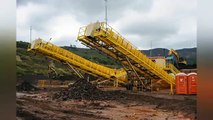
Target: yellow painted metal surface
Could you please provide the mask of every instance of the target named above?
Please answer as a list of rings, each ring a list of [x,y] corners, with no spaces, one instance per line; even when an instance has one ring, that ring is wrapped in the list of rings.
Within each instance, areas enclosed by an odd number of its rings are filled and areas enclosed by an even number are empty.
[[[132,44],[111,27],[106,25],[104,22],[96,22],[84,27],[80,28],[78,36],[78,38],[76,38],[80,41],[85,45],[92,48],[95,48],[99,50],[104,52],[110,56],[118,60],[123,64],[127,65],[128,67],[128,63],[126,57],[129,59],[134,68],[138,73],[141,76],[146,78],[155,79],[162,79],[166,81],[167,83],[171,84],[175,84],[175,79],[170,75],[161,67],[153,62],[144,54],[140,51]]]
[[[166,68],[164,68],[164,70],[172,72],[174,74],[180,73],[180,72],[173,64],[169,63],[166,64]]]
[[[180,72],[173,64],[169,63],[167,63],[165,58],[161,56],[156,56],[158,57],[149,57],[152,61],[159,65],[166,71],[169,73],[173,73],[174,75],[178,73],[180,73]]]
[[[45,55],[57,60],[64,62],[67,62],[74,66],[75,68],[83,71],[94,76],[97,76],[113,80],[118,80],[119,83],[123,83],[127,82],[126,70],[120,69],[118,70],[109,68],[102,65],[97,64],[81,57],[69,51],[59,47],[51,43],[43,41],[42,39],[37,39],[31,43],[31,48],[30,46],[29,51],[33,51],[38,52]]]

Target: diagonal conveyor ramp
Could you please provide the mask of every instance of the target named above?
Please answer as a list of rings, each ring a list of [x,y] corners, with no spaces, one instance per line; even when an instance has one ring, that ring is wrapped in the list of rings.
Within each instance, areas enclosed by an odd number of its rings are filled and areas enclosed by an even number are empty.
[[[48,42],[46,42],[41,39],[37,39],[31,43],[31,46],[29,50],[30,51],[38,52],[44,55],[55,59],[63,62],[71,64],[72,66],[85,72],[91,75],[113,80],[118,82],[119,83],[126,83],[127,81],[126,75],[126,71],[122,69],[118,70],[117,70],[100,65],[92,62],[77,55],[69,51],[59,47],[55,45]]]
[[[93,48],[95,48],[118,60],[124,65],[129,66],[130,69],[131,67],[133,71],[136,71],[139,76],[143,78],[150,79],[161,79],[165,80],[168,84],[175,84],[175,80],[173,76],[169,75],[162,67],[157,64],[153,62],[133,45],[116,31],[111,27],[107,25],[103,22],[95,22],[97,23],[92,23],[87,26],[80,28],[78,36],[78,40],[88,47]]]

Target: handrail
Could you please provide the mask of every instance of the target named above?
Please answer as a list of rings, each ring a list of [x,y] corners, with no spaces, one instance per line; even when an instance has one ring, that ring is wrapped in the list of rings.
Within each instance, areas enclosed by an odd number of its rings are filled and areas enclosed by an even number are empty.
[[[95,39],[103,42],[109,46],[114,47],[112,48],[116,50],[120,53],[126,56],[133,61],[138,64],[146,68],[146,69],[160,78],[165,80],[166,81],[170,84],[175,84],[174,78],[171,76],[162,68],[158,65],[150,60],[147,56],[142,53],[143,52],[138,51],[137,47],[136,47],[126,39],[123,37],[115,30],[110,26],[105,24],[106,23],[102,22],[100,24],[100,30],[95,30],[97,28],[94,28],[94,31],[92,34],[92,37],[93,35]],[[90,46],[89,42],[95,42],[90,38],[84,34],[85,35],[80,35],[79,33],[78,40],[79,40]],[[87,30],[83,31],[86,32],[86,31]],[[100,43],[95,43],[98,44]],[[95,24],[97,24],[96,22]],[[91,47],[93,47],[92,45]],[[135,67],[137,67],[136,65]],[[88,42],[85,42],[86,41]]]

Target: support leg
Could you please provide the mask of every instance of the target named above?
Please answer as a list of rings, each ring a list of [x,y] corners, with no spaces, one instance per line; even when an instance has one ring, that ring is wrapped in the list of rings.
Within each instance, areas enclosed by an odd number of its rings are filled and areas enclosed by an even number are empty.
[[[116,79],[116,87],[118,87],[118,79]]]
[[[118,87],[118,80],[116,80],[118,79],[114,80],[114,87]]]
[[[170,84],[170,95],[173,95],[174,93],[173,88],[173,84]]]

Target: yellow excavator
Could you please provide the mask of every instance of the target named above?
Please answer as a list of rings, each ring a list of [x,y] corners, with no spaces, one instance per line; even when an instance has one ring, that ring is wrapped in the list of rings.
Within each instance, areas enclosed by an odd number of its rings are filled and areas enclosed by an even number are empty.
[[[173,49],[171,49],[168,54],[167,60],[170,62],[173,62],[171,63],[175,64],[174,61],[174,59],[172,55],[174,55],[176,59],[177,63],[177,67],[180,68],[182,68],[187,65],[187,61],[182,57],[180,57],[178,53],[176,53],[178,52]]]

